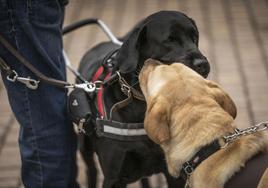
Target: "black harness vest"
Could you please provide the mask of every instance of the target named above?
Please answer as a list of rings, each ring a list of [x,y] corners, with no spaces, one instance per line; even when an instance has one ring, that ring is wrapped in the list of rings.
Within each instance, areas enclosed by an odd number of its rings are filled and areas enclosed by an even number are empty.
[[[87,77],[93,82],[100,81],[103,83],[96,93],[87,93],[81,89],[75,89],[70,93],[68,105],[69,111],[70,116],[73,122],[78,126],[78,130],[90,136],[94,131],[98,137],[106,137],[112,139],[123,141],[132,141],[147,140],[148,137],[145,131],[143,122],[139,123],[124,123],[113,120],[111,116],[107,114],[107,111],[111,111],[111,109],[107,110],[105,102],[103,99],[108,96],[104,91],[106,87],[110,87],[110,85],[119,79],[114,75],[112,75],[113,68],[116,67],[116,54],[118,50],[117,49],[107,54],[107,55],[98,69]],[[117,108],[116,104],[114,105]]]

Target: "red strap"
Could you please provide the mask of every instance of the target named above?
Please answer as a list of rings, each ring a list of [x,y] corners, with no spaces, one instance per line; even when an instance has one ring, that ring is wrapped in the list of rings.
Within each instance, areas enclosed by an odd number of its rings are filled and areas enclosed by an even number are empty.
[[[97,106],[99,114],[102,117],[104,117],[104,110],[102,98],[103,92],[103,88],[101,87],[98,92],[97,95]],[[92,80],[93,82],[98,80],[102,73],[103,73],[104,69],[104,68],[102,65],[96,72],[93,77]],[[111,74],[112,73],[108,73],[105,77],[104,80],[106,80],[110,78]]]
[[[103,72],[104,71],[104,67],[102,66],[101,66],[94,75],[92,79],[93,82],[98,80],[100,76]]]
[[[97,96],[97,100],[99,115],[102,117],[104,117],[104,110],[102,98],[103,93],[103,89],[101,86],[101,88],[98,92]],[[104,79],[105,80],[109,79],[111,75],[111,73],[108,73]]]

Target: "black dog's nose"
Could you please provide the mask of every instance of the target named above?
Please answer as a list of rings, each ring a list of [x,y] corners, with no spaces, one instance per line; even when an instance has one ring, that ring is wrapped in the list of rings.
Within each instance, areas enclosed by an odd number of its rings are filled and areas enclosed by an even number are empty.
[[[207,60],[205,59],[195,59],[193,62],[193,69],[204,77],[207,77],[210,71],[210,66]]]

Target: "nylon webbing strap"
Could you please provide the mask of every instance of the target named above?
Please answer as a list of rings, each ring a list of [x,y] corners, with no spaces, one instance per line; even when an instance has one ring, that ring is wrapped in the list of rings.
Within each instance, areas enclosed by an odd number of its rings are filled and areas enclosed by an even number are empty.
[[[5,61],[0,57],[0,71],[6,72],[8,74],[12,72],[12,71]]]
[[[133,100],[133,98],[131,94],[129,94],[127,98],[119,102],[118,102],[112,106],[111,111],[110,109],[110,114],[109,119],[113,119],[113,114],[118,110],[125,107],[130,104]]]
[[[193,172],[199,165],[200,164],[210,156],[219,150],[221,148],[218,138],[211,143],[202,147],[190,160],[183,164],[182,171],[181,169],[180,176],[185,180],[187,180],[189,175],[191,175]]]
[[[101,119],[98,118],[96,121],[97,133],[98,136],[117,140],[122,141],[136,141],[145,140],[149,139],[145,131],[143,123],[124,123],[120,122],[112,121]]]

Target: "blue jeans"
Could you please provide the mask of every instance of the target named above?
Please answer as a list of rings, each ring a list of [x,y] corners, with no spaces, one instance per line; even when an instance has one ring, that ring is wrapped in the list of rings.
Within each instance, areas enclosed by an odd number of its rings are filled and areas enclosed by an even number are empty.
[[[40,82],[38,90],[31,90],[21,83],[13,83],[6,80],[6,75],[2,73],[3,80],[7,91],[11,107],[20,125],[19,139],[19,143],[22,162],[22,180],[26,188],[74,188],[78,187],[76,180],[76,149],[77,145],[76,136],[71,123],[67,117],[66,106],[67,94],[65,90]],[[29,61],[40,71],[46,75],[57,79],[66,80],[65,66],[62,51],[62,42],[61,29],[64,13],[64,9],[59,0],[0,0],[0,33]],[[26,77],[37,78],[31,72],[22,65],[0,44],[0,55],[11,67],[17,71],[20,76]]]

